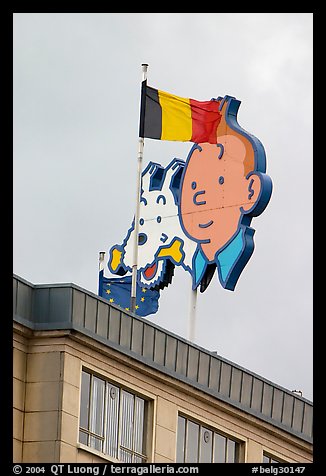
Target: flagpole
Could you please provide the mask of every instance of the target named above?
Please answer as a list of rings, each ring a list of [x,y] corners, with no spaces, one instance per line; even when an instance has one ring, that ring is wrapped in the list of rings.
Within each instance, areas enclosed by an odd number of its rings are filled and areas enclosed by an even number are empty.
[[[188,337],[189,341],[194,342],[195,336],[196,318],[197,298],[197,287],[195,290],[191,289],[190,305],[189,322]]]
[[[139,136],[138,149],[137,181],[136,200],[136,206],[134,228],[134,242],[133,257],[132,274],[131,297],[131,311],[135,313],[136,300],[137,278],[138,256],[138,243],[140,211],[140,200],[141,188],[142,168],[142,164],[144,145],[144,138]],[[148,64],[142,63],[142,81],[145,81],[147,77]]]
[[[104,266],[105,254],[107,254],[103,251],[100,251],[99,254],[99,270],[98,289],[98,295],[101,296],[102,292],[102,276],[104,272]]]
[[[99,251],[99,271],[100,271],[104,269],[104,265],[105,255],[106,254],[105,251],[101,251],[100,253]]]

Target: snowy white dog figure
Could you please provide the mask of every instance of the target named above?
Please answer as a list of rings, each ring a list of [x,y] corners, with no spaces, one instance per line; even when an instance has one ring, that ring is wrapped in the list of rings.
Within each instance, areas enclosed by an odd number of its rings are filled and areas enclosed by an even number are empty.
[[[138,245],[138,269],[137,280],[139,284],[146,288],[162,289],[171,282],[175,266],[181,266],[190,273],[193,254],[197,245],[184,234],[180,224],[178,206],[180,195],[180,182],[185,162],[174,158],[166,168],[151,161],[142,174],[142,187],[140,203],[140,212]],[[122,244],[113,246],[109,251],[108,268],[114,274],[122,275],[132,271],[134,238],[134,220]]]

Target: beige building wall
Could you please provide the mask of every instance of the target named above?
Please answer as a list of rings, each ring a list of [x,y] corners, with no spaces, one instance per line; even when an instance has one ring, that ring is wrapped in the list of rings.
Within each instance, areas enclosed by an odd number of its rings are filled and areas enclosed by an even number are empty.
[[[14,353],[14,462],[49,462],[76,463],[116,461],[78,442],[81,371],[84,367],[101,375],[142,395],[151,401],[150,414],[153,432],[148,435],[149,462],[172,463],[176,461],[176,440],[178,412],[220,431],[242,442],[241,451],[241,461],[261,464],[264,450],[282,461],[308,463],[312,461],[312,445],[196,389],[130,358],[75,331],[41,331],[32,333],[22,326],[15,324]]]
[[[14,334],[13,361],[13,455],[14,461],[21,462],[22,460],[22,451],[24,438],[23,434],[24,424],[25,398],[26,366],[26,359],[28,351],[25,338],[15,333]]]

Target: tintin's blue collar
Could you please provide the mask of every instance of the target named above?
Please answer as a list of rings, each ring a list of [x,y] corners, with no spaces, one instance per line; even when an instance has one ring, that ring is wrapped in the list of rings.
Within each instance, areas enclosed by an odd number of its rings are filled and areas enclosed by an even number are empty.
[[[223,248],[216,253],[214,260],[218,267],[220,281],[223,287],[226,287],[228,277],[232,269],[242,252],[244,245],[243,229],[241,228],[230,242]],[[211,262],[207,259],[200,246],[198,245],[193,258],[193,289],[197,288],[205,273],[207,265]]]

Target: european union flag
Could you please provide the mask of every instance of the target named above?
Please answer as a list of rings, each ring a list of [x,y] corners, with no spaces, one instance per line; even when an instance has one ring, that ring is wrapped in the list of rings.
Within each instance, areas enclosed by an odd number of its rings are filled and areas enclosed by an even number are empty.
[[[132,277],[130,276],[118,278],[108,278],[103,276],[103,269],[99,273],[99,296],[109,301],[109,302],[119,306],[123,309],[130,311],[131,289]],[[160,291],[148,289],[139,286],[137,282],[136,293],[136,299],[135,314],[136,314],[142,317],[158,312],[158,300],[160,296]]]

